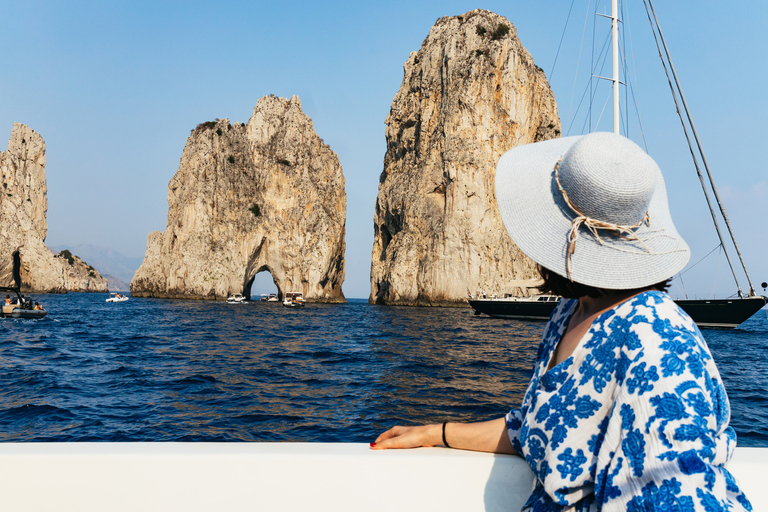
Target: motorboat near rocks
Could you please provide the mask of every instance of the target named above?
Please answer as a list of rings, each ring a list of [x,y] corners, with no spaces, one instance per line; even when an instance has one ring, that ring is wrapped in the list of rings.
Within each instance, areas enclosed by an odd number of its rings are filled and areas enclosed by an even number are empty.
[[[45,317],[49,313],[40,306],[36,306],[31,299],[20,294],[19,288],[13,287],[0,287],[0,292],[6,292],[6,297],[3,303],[0,316],[3,318],[13,318],[40,319]],[[11,298],[9,291],[15,294],[15,299]]]
[[[305,307],[305,301],[302,293],[298,292],[287,292],[283,301],[283,306],[288,307],[296,308],[297,307]]]
[[[110,293],[110,297],[106,299],[106,302],[121,302],[128,301],[129,297],[127,295],[118,293]]]
[[[228,297],[226,302],[232,304],[238,304],[245,303],[248,299],[240,293],[236,293],[229,297]]]

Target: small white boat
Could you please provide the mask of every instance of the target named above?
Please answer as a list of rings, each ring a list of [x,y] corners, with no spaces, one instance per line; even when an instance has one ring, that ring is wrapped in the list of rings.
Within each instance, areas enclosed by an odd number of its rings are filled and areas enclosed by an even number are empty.
[[[305,307],[305,301],[303,298],[303,294],[299,292],[289,292],[285,294],[285,298],[283,301],[283,306],[288,307]]]
[[[266,294],[261,294],[260,301],[267,301],[268,299],[268,295]]]
[[[236,293],[229,297],[226,302],[231,304],[235,304],[244,303],[248,300],[240,293]]]
[[[272,293],[268,295],[267,301],[270,302],[279,302],[279,299],[277,295],[278,294]]]
[[[105,301],[108,302],[123,302],[129,300],[129,298],[127,295],[118,293],[110,293],[110,297]]]

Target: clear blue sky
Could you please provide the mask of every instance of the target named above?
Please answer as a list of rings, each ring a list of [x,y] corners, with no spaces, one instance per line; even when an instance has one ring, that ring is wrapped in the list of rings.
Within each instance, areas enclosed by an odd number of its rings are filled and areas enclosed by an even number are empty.
[[[264,95],[299,96],[319,135],[339,155],[346,181],[348,202],[345,294],[349,297],[368,297],[375,199],[385,151],[384,121],[403,76],[402,66],[411,51],[417,50],[437,18],[483,8],[505,16],[516,26],[520,40],[551,79],[564,129],[576,118],[570,134],[583,133],[584,110],[575,109],[587,84],[594,18],[583,0],[575,2],[556,66],[554,61],[572,1],[382,1],[278,2],[221,0],[202,1],[4,1],[0,6],[0,139],[7,142],[14,121],[26,124],[45,137],[47,152],[49,246],[88,244],[110,248],[131,257],[143,257],[148,232],[165,229],[167,184],[175,172],[188,134],[198,123],[219,118],[247,122],[258,99]],[[656,8],[706,152],[756,287],[768,278],[768,171],[765,164],[766,74],[768,3],[755,0],[729,5],[718,2],[657,2]],[[649,31],[641,1],[633,0],[626,10],[632,85],[644,127],[646,149],[660,164],[667,177],[676,224],[693,249],[693,262],[715,248],[717,243]],[[727,267],[714,256],[683,277],[689,294],[732,293]],[[608,21],[597,20],[598,41],[606,35]],[[643,143],[634,123],[628,136]],[[603,0],[598,10],[608,12],[610,3]],[[597,118],[601,105],[592,110]]]

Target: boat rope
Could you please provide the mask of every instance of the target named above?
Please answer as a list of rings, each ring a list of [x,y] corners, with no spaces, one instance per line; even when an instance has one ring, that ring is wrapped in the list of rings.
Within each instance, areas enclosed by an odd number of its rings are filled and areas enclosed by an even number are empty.
[[[712,288],[712,295],[711,295],[714,299],[717,283],[720,268],[719,261],[720,263],[720,258],[723,253],[724,249],[721,244],[721,249],[718,253],[718,265],[716,265],[715,269],[715,273]]]
[[[707,258],[714,252],[720,248],[722,247],[722,244],[718,244],[708,253],[700,259],[695,263],[676,275],[680,277],[694,268],[700,263]]]
[[[572,0],[566,20],[556,54],[554,59],[549,77],[549,80],[551,83],[555,68],[557,61],[567,29],[571,14],[576,0]]]
[[[737,243],[728,217],[716,187],[699,138],[677,76],[654,8],[651,0],[643,0],[654,34],[662,61],[664,61],[656,34],[657,30],[673,77],[681,100],[704,166],[708,176],[709,182],[742,266],[748,281],[750,289],[749,295],[754,296],[755,292],[744,261]],[[696,161],[693,147],[688,136],[684,121],[675,96],[675,89],[670,80],[670,87],[673,91],[673,95],[679,116],[680,116],[697,171],[703,184],[703,179]],[[744,298],[724,242],[717,222],[715,219],[715,226],[737,286],[739,297]],[[711,204],[705,186],[704,191],[711,209]],[[654,16],[651,21],[651,12]],[[667,72],[668,81],[670,79]],[[667,69],[665,64],[665,73]]]
[[[627,68],[626,47],[626,30],[620,30],[621,38],[620,50],[621,54],[622,70],[625,82],[624,93],[624,102],[625,108],[620,110],[620,117],[624,114],[624,135],[629,138],[629,116],[625,113],[627,110],[629,89],[629,76]],[[626,19],[625,2],[620,2],[621,13],[620,18],[622,21],[622,27],[625,26],[624,21]]]
[[[680,284],[681,285],[683,290],[683,294],[686,299],[688,299],[688,297],[687,290],[686,290],[684,282],[682,278],[682,274],[680,274],[678,275]]]
[[[596,58],[594,48],[596,48],[594,36],[593,39],[593,50],[592,55],[593,61],[591,73],[590,85],[593,84],[595,79],[604,80],[611,80],[601,76],[597,72],[599,66],[601,73],[605,70],[606,64],[610,55],[611,42],[611,36],[609,33],[605,38],[602,46]],[[597,85],[590,88],[589,114],[588,119],[589,123],[587,132],[591,132],[594,127],[598,126],[608,104],[612,102],[612,98],[608,94],[608,98],[596,121],[593,124],[592,116],[594,101],[597,94]],[[596,17],[599,14],[595,13]]]
[[[659,41],[660,32],[657,37],[657,27],[654,23],[649,10],[648,0],[643,0],[659,54],[668,82],[675,105],[676,111],[680,119],[682,127],[694,165],[697,174],[720,242],[720,246],[724,248],[724,240],[714,208],[711,199],[707,190],[705,181],[700,169],[697,156],[689,135],[687,127],[685,123],[677,96],[677,92],[672,81],[668,67],[662,51],[662,45]],[[739,297],[743,296],[735,271],[727,251],[725,251],[726,258],[737,286]]]
[[[594,79],[599,78],[596,72],[598,64],[596,63],[601,63],[600,69],[604,69],[609,54],[608,50],[611,40],[609,34],[605,39],[596,59],[595,54],[594,34],[593,37],[593,42],[592,61],[590,71],[590,78],[575,113],[568,130],[566,133],[570,135],[570,129],[573,125],[584,101],[585,97],[589,98],[588,111],[581,129],[581,133],[588,133],[592,131],[593,122],[592,121],[592,113],[594,109],[594,101],[597,94],[597,88],[593,86]],[[597,121],[595,125],[599,124],[601,118],[610,100],[610,96],[604,104]]]
[[[587,8],[585,14],[584,26],[583,26],[581,39],[576,67],[577,71],[574,75],[574,82],[573,82],[571,98],[569,105],[568,119],[570,120],[568,128],[565,133],[566,135],[570,135],[570,129],[574,122],[577,113],[583,101],[584,95],[582,95],[582,99],[579,104],[575,112],[572,117],[571,114],[578,78],[578,71],[583,53],[584,41],[589,18],[589,6],[590,2],[587,2]],[[587,89],[590,88],[588,84]]]

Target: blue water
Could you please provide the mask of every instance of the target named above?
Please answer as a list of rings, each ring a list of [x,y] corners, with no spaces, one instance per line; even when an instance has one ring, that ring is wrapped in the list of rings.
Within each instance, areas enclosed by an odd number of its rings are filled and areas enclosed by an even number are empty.
[[[0,319],[0,441],[270,441],[369,442],[390,425],[444,421],[478,421],[499,417],[523,397],[544,323],[474,317],[469,309],[372,306],[359,299],[344,305],[309,304],[302,311],[283,308],[280,304],[255,302],[242,305],[209,302],[134,298],[124,303],[105,303],[106,294],[35,295],[50,313],[44,320]],[[732,405],[732,422],[742,446],[768,446],[768,360],[763,355],[768,342],[767,311],[763,310],[735,331],[704,331],[723,377]]]

